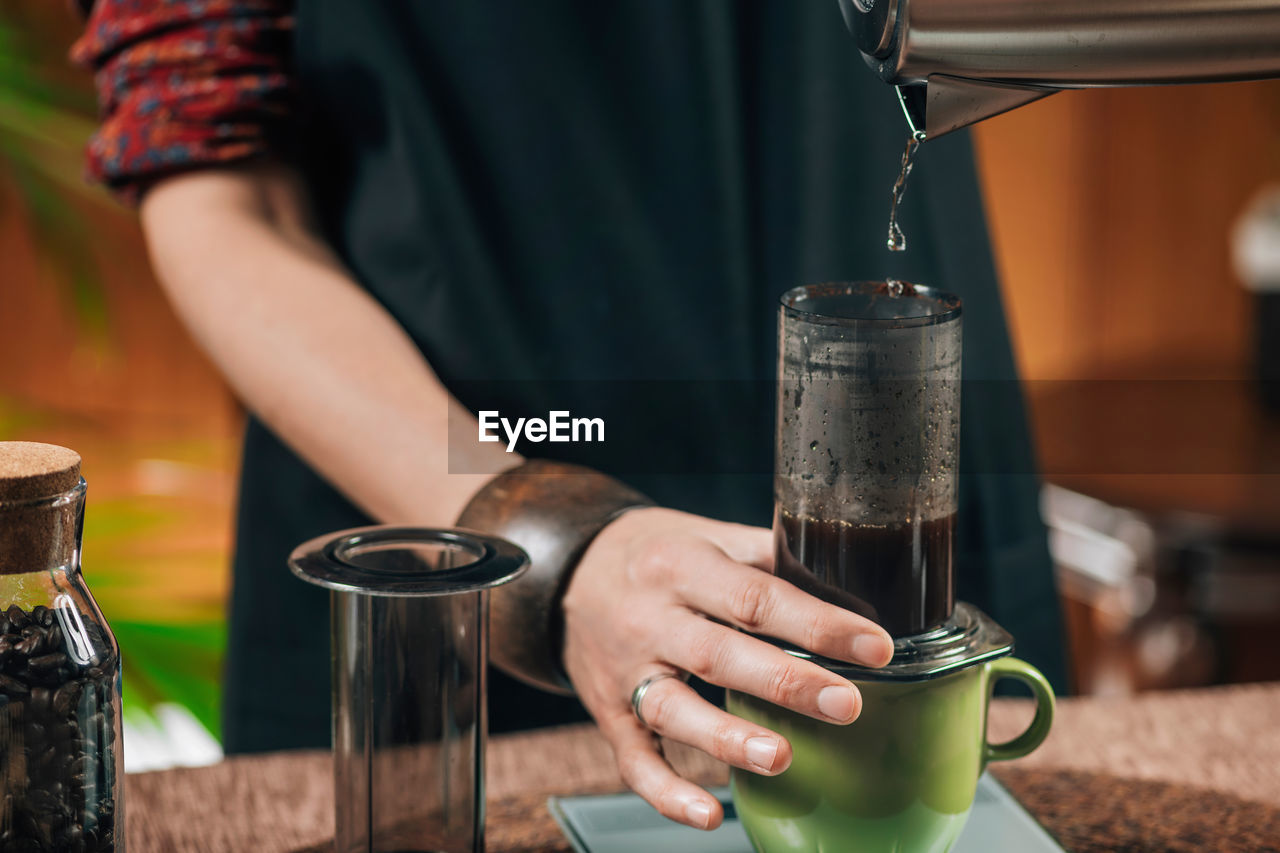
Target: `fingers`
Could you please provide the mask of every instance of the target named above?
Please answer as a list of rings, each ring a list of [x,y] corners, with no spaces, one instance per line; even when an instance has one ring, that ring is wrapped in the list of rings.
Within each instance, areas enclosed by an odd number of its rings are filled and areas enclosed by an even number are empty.
[[[660,642],[662,659],[711,683],[750,694],[814,718],[838,724],[846,724],[855,720],[861,709],[861,696],[851,682],[818,665],[792,656],[770,644],[699,617],[687,616],[678,621]]]
[[[699,749],[728,764],[763,775],[774,775],[783,771],[790,765],[792,755],[790,746],[785,739],[767,729],[724,712],[702,698],[690,687],[678,679],[664,679],[653,683],[644,696],[640,712],[648,726],[660,735]]]
[[[893,655],[892,640],[884,630],[869,619],[818,599],[769,574],[745,567],[708,543],[705,547],[690,547],[679,557],[688,566],[684,575],[689,580],[677,587],[683,602],[691,608],[750,632],[765,635],[796,644],[819,655],[873,667],[885,666]]]
[[[733,561],[767,571],[771,571],[774,561],[774,543],[772,531],[766,528],[724,522],[720,522],[706,532],[708,539]]]
[[[656,734],[640,725],[629,711],[599,721],[600,727],[613,748],[616,761],[624,782],[665,817],[698,829],[710,830],[719,826],[723,818],[723,810],[717,799],[698,786],[680,777],[661,754]],[[675,683],[670,678],[661,683]]]

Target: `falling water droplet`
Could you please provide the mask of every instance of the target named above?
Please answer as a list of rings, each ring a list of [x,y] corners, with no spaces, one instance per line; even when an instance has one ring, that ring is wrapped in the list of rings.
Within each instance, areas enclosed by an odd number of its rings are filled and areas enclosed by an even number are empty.
[[[908,139],[901,161],[901,171],[893,187],[888,232],[887,247],[892,252],[904,252],[907,247],[906,237],[898,221],[898,212],[905,190],[906,181],[913,167],[914,155],[924,137],[923,133],[917,132]]]

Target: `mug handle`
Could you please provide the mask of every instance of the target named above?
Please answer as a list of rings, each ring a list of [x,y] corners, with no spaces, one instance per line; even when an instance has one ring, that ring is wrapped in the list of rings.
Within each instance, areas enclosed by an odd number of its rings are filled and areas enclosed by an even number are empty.
[[[1009,760],[1024,756],[1038,747],[1048,735],[1054,715],[1055,701],[1053,690],[1043,675],[1028,663],[1013,657],[995,659],[988,664],[992,684],[1002,678],[1011,678],[1021,681],[1031,689],[1037,704],[1033,720],[1025,731],[1011,740],[1000,744],[984,743],[984,762]]]

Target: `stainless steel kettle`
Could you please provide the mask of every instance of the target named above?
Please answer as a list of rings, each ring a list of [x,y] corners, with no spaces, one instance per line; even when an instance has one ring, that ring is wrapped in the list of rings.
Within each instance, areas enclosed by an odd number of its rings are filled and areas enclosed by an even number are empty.
[[[1280,0],[837,0],[865,60],[883,80],[897,87],[909,124],[918,138],[933,138],[1041,98],[1062,89],[1178,83],[1234,81],[1280,77]]]

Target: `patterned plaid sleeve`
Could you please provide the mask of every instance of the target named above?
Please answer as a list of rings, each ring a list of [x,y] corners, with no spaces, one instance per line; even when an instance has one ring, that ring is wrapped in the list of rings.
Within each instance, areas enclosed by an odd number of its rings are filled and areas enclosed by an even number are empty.
[[[85,32],[72,48],[72,61],[94,70],[102,123],[87,147],[87,174],[128,200],[134,200],[146,186],[165,175],[202,166],[250,158],[270,150],[289,108],[293,0],[98,0],[92,4]]]

